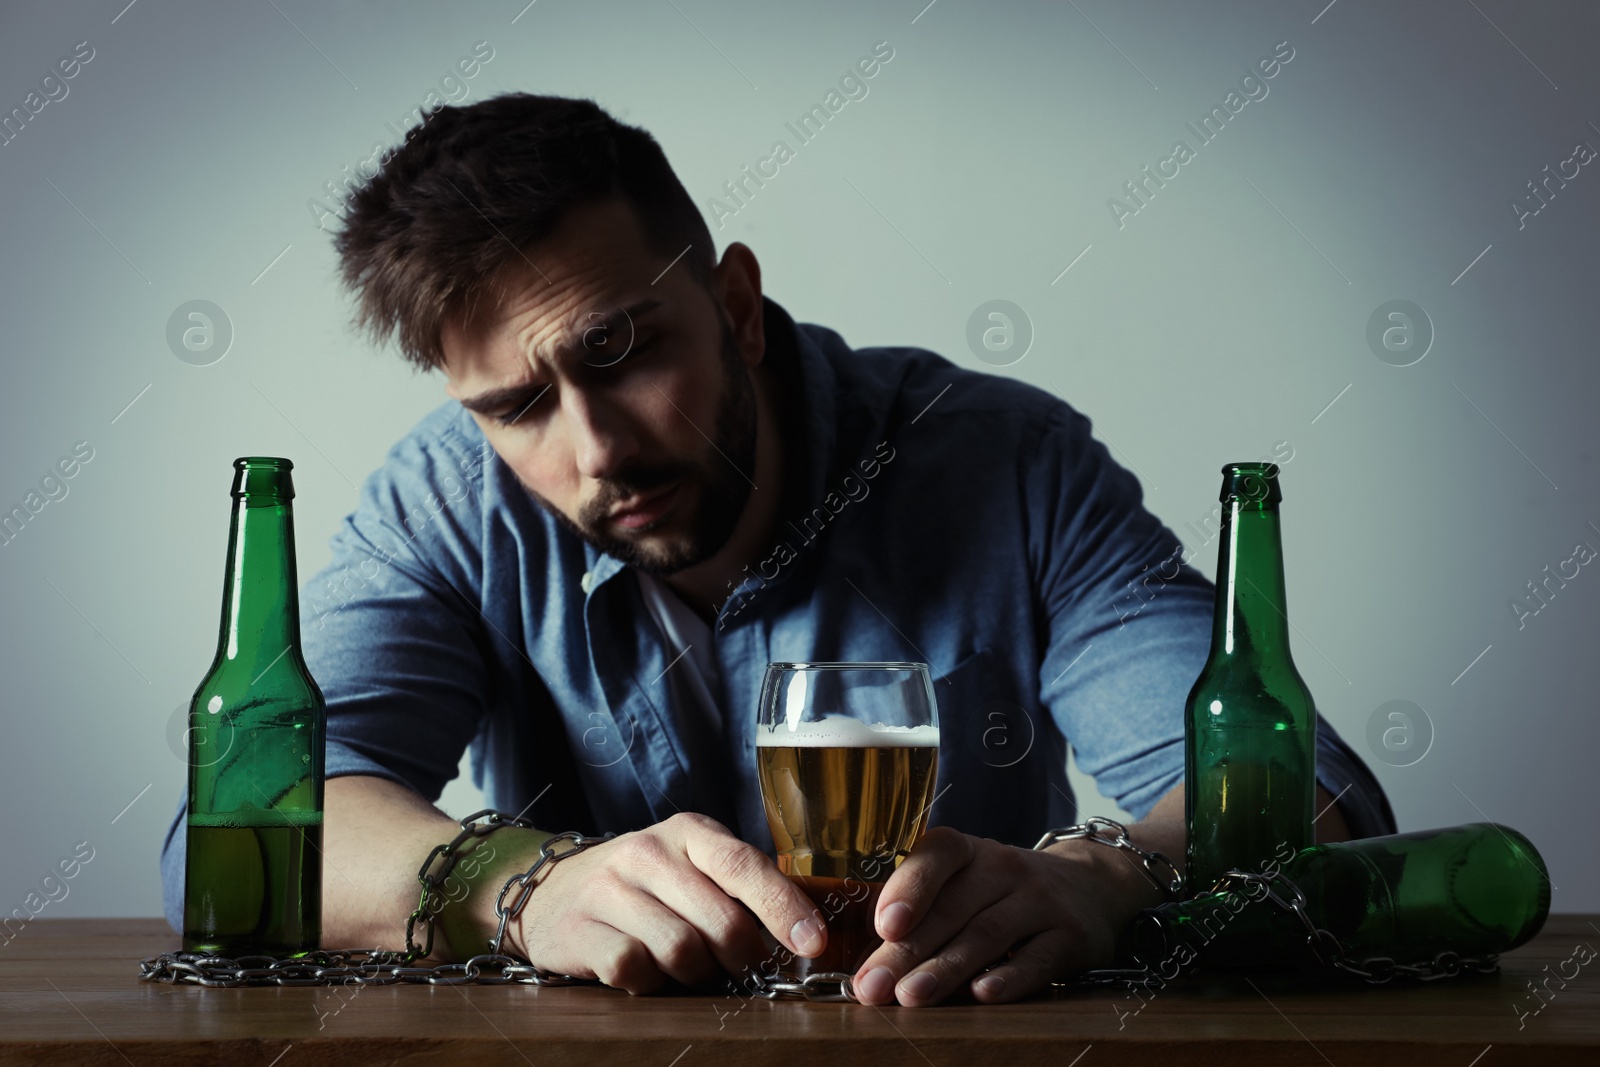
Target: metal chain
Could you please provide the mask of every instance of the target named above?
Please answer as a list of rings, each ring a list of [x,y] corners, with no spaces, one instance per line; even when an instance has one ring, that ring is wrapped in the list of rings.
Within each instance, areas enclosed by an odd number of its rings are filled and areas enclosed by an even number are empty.
[[[841,972],[818,972],[797,980],[778,978],[765,979],[751,995],[770,1000],[787,998],[808,1000],[815,1002],[858,1002],[852,985],[853,975]]]
[[[1268,875],[1235,869],[1224,873],[1212,892],[1222,892],[1251,885],[1261,885],[1267,899],[1281,909],[1297,917],[1306,934],[1306,944],[1319,963],[1329,969],[1355,976],[1370,984],[1382,984],[1401,978],[1429,981],[1456,976],[1464,971],[1489,974],[1499,970],[1497,954],[1486,954],[1481,957],[1463,956],[1451,950],[1437,952],[1432,959],[1400,964],[1391,957],[1369,957],[1357,963],[1350,959],[1336,935],[1315,925],[1307,909],[1307,901],[1300,888],[1281,873]],[[1283,886],[1286,892],[1280,893],[1276,886]]]
[[[1225,871],[1209,892],[1221,893],[1256,885],[1262,888],[1263,898],[1297,919],[1305,933],[1305,943],[1315,961],[1328,971],[1351,975],[1375,986],[1399,979],[1430,981],[1457,976],[1464,972],[1491,974],[1499,970],[1497,954],[1487,954],[1480,957],[1463,956],[1452,950],[1439,951],[1431,959],[1402,964],[1389,957],[1370,957],[1357,962],[1352,961],[1336,935],[1316,925],[1309,913],[1307,900],[1300,888],[1280,872],[1270,875],[1239,869]],[[1148,985],[1154,970],[1146,968],[1110,968],[1085,971],[1069,981],[1052,983],[1057,988],[1074,988],[1124,983]],[[1193,960],[1181,973],[1192,973],[1199,969],[1198,960]]]
[[[1147,851],[1133,843],[1125,826],[1117,821],[1101,817],[1091,817],[1087,822],[1047,831],[1033,848],[1042,850],[1057,842],[1082,838],[1130,852],[1138,858],[1141,869],[1168,901],[1182,899],[1185,883],[1184,876],[1164,853]],[[1099,835],[1102,829],[1115,830],[1115,836],[1110,838]]]
[[[300,958],[285,959],[255,955],[231,958],[199,953],[167,953],[141,961],[139,979],[170,983],[188,982],[210,987],[336,985],[390,985],[398,983],[457,984],[495,984],[570,985],[591,981],[546,972],[529,963],[507,955],[481,954],[463,962],[423,967],[409,966],[405,952],[381,950],[316,950]]]
[[[1370,984],[1382,984],[1401,978],[1428,981],[1453,977],[1465,971],[1494,974],[1499,968],[1496,954],[1468,957],[1451,950],[1440,951],[1431,959],[1402,964],[1389,957],[1370,957],[1358,963],[1351,960],[1335,934],[1316,926],[1307,909],[1307,900],[1299,888],[1283,874],[1265,875],[1240,869],[1227,870],[1209,892],[1221,892],[1252,885],[1261,885],[1268,900],[1296,917],[1305,931],[1307,945],[1316,961],[1329,970],[1358,977]],[[1042,848],[1055,841],[1079,836],[1133,851],[1142,860],[1143,868],[1169,900],[1182,900],[1184,881],[1174,865],[1162,853],[1146,853],[1128,840],[1126,828],[1114,821],[1094,816],[1086,824],[1047,832],[1035,848]],[[1147,984],[1152,974],[1148,968],[1102,968],[1086,970],[1066,981],[1051,983],[1056,988],[1068,989],[1109,985],[1124,982]],[[1115,828],[1119,836],[1110,840],[1099,836],[1091,829],[1096,826]],[[1156,866],[1164,867],[1171,874],[1165,886]],[[1286,889],[1281,895],[1274,886]]]
[[[140,981],[187,982],[213,987],[334,985],[388,985],[397,983],[460,984],[527,984],[557,986],[598,983],[598,979],[586,979],[546,970],[528,961],[501,952],[509,922],[520,914],[532,893],[535,876],[547,866],[615,837],[611,832],[597,838],[570,831],[554,835],[541,844],[539,856],[528,870],[510,877],[496,899],[497,931],[488,944],[489,950],[466,961],[425,967],[410,966],[417,959],[431,955],[436,914],[450,898],[443,889],[463,857],[459,848],[469,839],[482,837],[506,826],[533,828],[527,820],[486,809],[460,820],[461,831],[451,841],[434,847],[417,871],[422,889],[418,905],[406,921],[406,950],[359,949],[315,950],[294,958],[253,955],[230,958],[208,953],[166,953],[140,961]],[[425,926],[425,938],[419,946],[414,933],[419,920]],[[515,902],[507,909],[505,901],[514,886],[520,888]],[[572,847],[558,852],[554,846],[561,841],[570,841]],[[436,872],[429,870],[441,856],[444,862]]]
[[[460,846],[468,840],[485,836],[507,826],[532,828],[532,824],[519,816],[508,816],[492,809],[485,809],[459,820],[461,831],[449,842],[435,846],[424,860],[418,871],[417,879],[422,888],[418,905],[406,921],[406,948],[404,954],[406,964],[431,954],[434,935],[434,919],[448,898],[443,889],[461,858]],[[420,946],[415,942],[414,931],[418,921],[424,922],[426,938]],[[441,856],[444,862],[437,873],[430,873],[430,868]]]
[[[577,832],[569,831],[553,836],[541,844],[539,856],[526,871],[511,877],[502,888],[496,900],[495,911],[499,921],[496,934],[488,943],[489,953],[497,955],[501,953],[509,922],[518,917],[526,905],[534,888],[534,878],[542,869],[562,859],[568,858],[596,845],[612,839],[616,835],[608,833],[600,837],[589,837]],[[518,887],[517,897],[510,907],[506,907],[506,898],[514,886]],[[573,847],[558,853],[553,846],[560,841],[569,841]]]

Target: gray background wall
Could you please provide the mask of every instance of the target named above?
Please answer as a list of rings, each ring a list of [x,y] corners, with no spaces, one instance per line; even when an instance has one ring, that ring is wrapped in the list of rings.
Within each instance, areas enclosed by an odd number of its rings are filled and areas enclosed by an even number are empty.
[[[832,325],[854,344],[915,344],[1061,392],[1143,479],[1150,503],[1212,572],[1216,547],[1200,529],[1214,504],[1220,463],[1287,449],[1284,518],[1296,659],[1326,716],[1376,768],[1406,829],[1494,818],[1527,831],[1549,861],[1557,910],[1600,910],[1600,869],[1589,789],[1598,750],[1600,575],[1584,564],[1538,613],[1518,618],[1511,601],[1600,535],[1594,438],[1598,167],[1586,166],[1520,227],[1510,202],[1583,141],[1600,148],[1599,11],[1591,5],[1476,0],[1190,4],[924,2],[736,5],[705,0],[620,4],[219,4],[109,1],[8,7],[0,19],[0,110],[23,107],[43,76],[85,39],[95,55],[0,151],[5,387],[0,393],[0,505],[9,510],[80,440],[94,455],[0,552],[5,743],[0,749],[0,913],[9,912],[79,840],[96,852],[48,916],[158,914],[157,848],[183,780],[174,720],[214,653],[232,458],[251,453],[295,458],[301,573],[327,561],[326,540],[392,442],[444,397],[440,385],[352,335],[329,241],[306,202],[363,159],[479,40],[494,50],[465,99],[518,89],[588,96],[655,133],[698,202],[786,139],[796,156],[714,234],[755,248],[770,292],[800,319]],[[1286,40],[1295,58],[1135,215],[1116,222],[1107,202],[1212,109],[1255,62]],[[173,311],[197,298],[218,304],[234,332],[226,357],[206,367],[179,360],[165,336]],[[785,131],[881,40],[895,55],[809,145]],[[1434,335],[1422,359],[1368,346],[1368,318],[1396,298],[1424,308]],[[1019,305],[1034,335],[1026,356],[968,347],[968,317],[993,298]],[[443,805],[470,812],[473,791],[458,780]],[[1115,812],[1079,778],[1084,813]]]

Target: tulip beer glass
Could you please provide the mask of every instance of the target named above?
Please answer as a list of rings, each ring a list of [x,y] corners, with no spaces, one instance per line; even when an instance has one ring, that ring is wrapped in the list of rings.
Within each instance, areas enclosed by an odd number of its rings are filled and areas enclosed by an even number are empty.
[[[828,928],[827,947],[817,959],[796,958],[778,972],[788,980],[824,973],[852,973],[882,941],[875,933],[874,912],[883,884],[925,829],[934,793],[939,741],[937,710],[926,663],[770,663],[763,683],[756,736],[759,779],[779,869],[811,896]]]

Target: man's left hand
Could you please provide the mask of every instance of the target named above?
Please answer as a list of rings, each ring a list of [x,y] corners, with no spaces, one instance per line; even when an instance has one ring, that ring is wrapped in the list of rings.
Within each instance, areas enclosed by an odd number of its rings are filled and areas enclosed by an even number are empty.
[[[856,972],[853,985],[859,1000],[868,1004],[932,1005],[967,987],[979,1003],[1003,1003],[1028,997],[1070,972],[1110,964],[1119,930],[1140,908],[1158,903],[1160,895],[1122,853],[1082,840],[1063,842],[1046,851],[1032,851],[941,827],[928,830],[888,880],[876,906],[875,927],[885,941]]]
[[[980,1004],[1021,1000],[1080,970],[1111,964],[1118,933],[1143,909],[1161,903],[1162,895],[1129,852],[1082,839],[1069,839],[1035,852],[938,826],[926,832],[887,881],[876,905],[875,928],[885,941],[855,973],[853,987],[863,1003],[928,1006],[967,989]],[[1128,832],[1138,846],[1178,859],[1184,855],[1184,786],[1180,780]],[[1315,842],[1348,841],[1351,832],[1334,798],[1319,784],[1316,788]]]

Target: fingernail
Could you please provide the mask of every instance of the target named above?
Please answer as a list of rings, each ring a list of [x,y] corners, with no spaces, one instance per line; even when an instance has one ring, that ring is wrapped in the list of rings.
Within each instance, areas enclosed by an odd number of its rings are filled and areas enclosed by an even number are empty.
[[[879,920],[880,935],[887,941],[897,941],[908,932],[911,921],[911,909],[903,902],[894,902],[884,908]]]
[[[937,979],[932,973],[924,971],[913,974],[906,978],[899,986],[900,995],[902,1000],[909,998],[919,1000],[925,999],[933,994],[937,986]]]
[[[807,918],[796,922],[791,929],[791,940],[802,955],[809,956],[820,950],[822,943],[821,926],[815,919]]]
[[[879,966],[868,972],[864,978],[855,987],[858,994],[866,1002],[875,1004],[893,999],[893,975],[887,967]]]
[[[975,985],[976,991],[986,996],[994,997],[1003,994],[1005,987],[1005,979],[1000,975],[991,973],[979,979]]]

